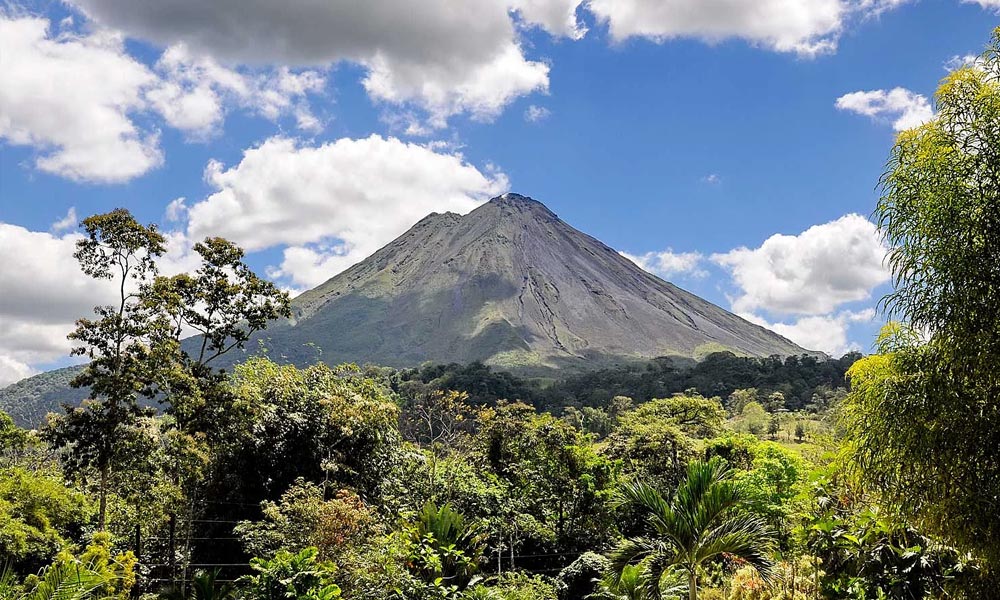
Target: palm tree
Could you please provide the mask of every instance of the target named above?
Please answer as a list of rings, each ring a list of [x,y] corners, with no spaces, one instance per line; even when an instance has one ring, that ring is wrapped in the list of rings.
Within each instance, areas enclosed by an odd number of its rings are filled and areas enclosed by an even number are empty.
[[[485,534],[481,523],[468,524],[462,515],[451,508],[448,504],[439,507],[428,501],[424,506],[417,521],[410,531],[411,538],[417,548],[429,551],[437,556],[437,560],[430,561],[424,560],[425,553],[419,550],[414,562],[423,577],[428,581],[440,579],[463,590],[473,581],[473,577],[478,570],[485,548]]]
[[[0,575],[0,598],[7,600],[90,600],[103,587],[114,581],[114,577],[74,560],[68,563],[57,563],[45,568],[38,577],[32,578],[23,586],[18,585],[14,572],[7,566]]]
[[[640,567],[636,565],[627,565],[618,573],[609,573],[601,580],[598,592],[587,597],[587,600],[608,600],[612,597],[616,600],[645,600],[646,596],[644,592],[645,588],[641,575]],[[676,572],[671,574],[669,578],[661,581],[659,587],[661,594],[672,596],[680,595],[688,586]]]
[[[696,461],[689,464],[686,477],[669,500],[649,485],[636,481],[623,486],[619,504],[632,504],[648,512],[648,521],[654,533],[652,537],[637,537],[623,540],[610,557],[613,583],[620,581],[628,566],[633,565],[639,567],[638,576],[644,599],[657,600],[663,597],[662,586],[680,571],[687,575],[689,599],[697,599],[697,573],[700,566],[725,554],[739,558],[755,568],[766,580],[770,575],[773,564],[769,556],[775,544],[775,537],[762,519],[737,510],[742,503],[741,495],[723,461],[717,456],[706,462]]]
[[[183,586],[177,587],[160,594],[164,600],[230,600],[235,596],[234,588],[231,584],[224,582],[216,582],[220,571],[217,569],[213,571],[204,571],[196,573],[191,582],[191,589],[190,594],[185,593]]]

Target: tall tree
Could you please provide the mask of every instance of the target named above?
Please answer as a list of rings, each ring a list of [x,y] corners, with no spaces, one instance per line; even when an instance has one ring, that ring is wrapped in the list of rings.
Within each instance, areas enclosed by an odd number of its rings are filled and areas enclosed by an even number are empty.
[[[761,518],[738,510],[743,502],[738,486],[731,479],[730,472],[720,458],[714,457],[707,462],[696,461],[689,464],[686,478],[668,500],[654,488],[639,480],[623,485],[621,503],[635,505],[647,512],[652,536],[627,538],[612,552],[610,586],[619,586],[622,577],[629,574],[628,566],[639,566],[638,576],[646,599],[659,600],[663,586],[681,571],[687,576],[689,599],[696,600],[698,571],[703,565],[728,553],[745,561],[767,577],[773,567],[769,553],[775,548],[775,537]]]
[[[180,428],[186,431],[210,431],[213,423],[218,422],[225,405],[219,402],[227,396],[224,384],[224,373],[217,362],[233,350],[242,349],[253,334],[266,328],[270,321],[291,315],[288,295],[273,284],[257,276],[244,261],[244,250],[231,242],[217,236],[195,244],[193,249],[201,258],[201,264],[192,274],[184,273],[169,277],[157,277],[143,296],[147,305],[169,324],[169,334],[175,344],[173,368],[161,368],[158,385],[168,403],[167,412],[175,417]],[[195,336],[181,344],[182,336]]]
[[[987,558],[996,577],[1000,561],[1000,459],[996,451],[1000,444],[1000,339],[1000,137],[1000,27],[979,60],[946,76],[936,93],[937,116],[928,123],[899,135],[882,181],[883,193],[875,214],[888,247],[896,290],[884,300],[888,311],[906,324],[887,327],[878,343],[879,354],[859,361],[849,372],[852,388],[844,412],[860,478],[919,527],[961,548]]]
[[[156,317],[155,312],[142,298],[143,291],[157,274],[156,259],[165,252],[165,239],[153,225],[143,226],[125,209],[118,209],[108,213],[92,216],[81,222],[87,236],[78,242],[75,255],[84,273],[94,278],[115,281],[118,292],[115,304],[95,307],[96,319],[78,319],[76,330],[68,336],[77,344],[71,353],[88,357],[92,360],[72,382],[73,387],[90,387],[92,399],[77,407],[67,407],[66,415],[52,415],[47,428],[48,435],[57,447],[72,447],[66,458],[70,467],[79,470],[93,469],[97,472],[99,496],[99,530],[105,530],[107,496],[111,472],[122,457],[131,429],[144,410],[137,402],[138,396],[153,396],[155,365],[163,362],[169,350],[168,337],[164,322]]]

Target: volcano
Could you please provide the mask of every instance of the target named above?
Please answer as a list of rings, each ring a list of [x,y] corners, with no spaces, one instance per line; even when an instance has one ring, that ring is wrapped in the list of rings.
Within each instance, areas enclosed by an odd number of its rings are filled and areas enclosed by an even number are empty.
[[[271,352],[301,365],[312,361],[372,363],[398,367],[419,365],[424,362],[482,362],[502,368],[570,368],[663,356],[699,358],[717,350],[752,356],[796,355],[808,352],[774,332],[754,324],[649,273],[598,240],[571,227],[541,203],[525,196],[509,193],[493,199],[465,215],[434,212],[368,258],[293,300],[294,318],[263,333]]]

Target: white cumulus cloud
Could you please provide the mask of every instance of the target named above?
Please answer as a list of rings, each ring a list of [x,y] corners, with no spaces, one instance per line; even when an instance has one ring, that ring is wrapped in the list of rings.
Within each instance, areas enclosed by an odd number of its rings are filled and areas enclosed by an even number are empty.
[[[438,153],[428,147],[376,135],[361,139],[345,138],[313,147],[284,137],[271,138],[257,147],[246,150],[240,163],[228,168],[217,162],[209,163],[204,177],[216,192],[188,207],[188,239],[199,239],[207,235],[219,235],[235,241],[250,251],[283,246],[284,261],[271,271],[274,276],[286,278],[297,286],[314,286],[385,245],[431,211],[467,212],[492,196],[507,190],[507,177],[492,169],[480,170],[466,162],[460,154]]]
[[[833,357],[839,357],[850,351],[861,351],[861,346],[848,340],[848,330],[851,324],[873,321],[876,315],[873,308],[856,311],[842,311],[832,314],[801,317],[791,322],[769,322],[764,318],[752,313],[742,313],[740,316],[754,323],[770,329],[794,342],[803,348],[822,351]]]
[[[633,37],[641,37],[657,41],[686,37],[716,42],[732,38],[739,38],[777,51],[811,55],[835,50],[838,38],[853,6],[845,0],[756,0],[752,2],[740,0],[591,0],[589,7],[599,20],[607,23],[612,39],[620,41]]]
[[[835,105],[838,109],[856,113],[878,120],[891,122],[895,130],[900,131],[918,126],[933,118],[934,112],[929,100],[924,96],[900,87],[887,90],[858,91],[846,94],[837,99]]]
[[[52,30],[48,19],[11,16],[0,11],[0,138],[11,144],[31,146],[39,153],[34,162],[37,169],[78,181],[113,183],[127,181],[163,164],[157,127],[139,124],[138,116],[160,113],[167,125],[184,131],[196,138],[208,137],[221,123],[228,105],[235,105],[272,120],[292,114],[301,128],[315,132],[322,124],[310,113],[306,97],[324,89],[325,77],[313,70],[294,72],[286,68],[244,74],[222,66],[213,59],[191,53],[182,45],[167,47],[152,69],[128,55],[121,35],[105,30],[84,34]]]
[[[639,255],[634,255],[624,252],[619,253],[627,258],[644,270],[664,278],[668,278],[680,275],[688,275],[696,277],[705,277],[708,273],[699,267],[705,257],[699,252],[687,252],[677,253],[668,248],[667,250],[658,252],[649,252]]]
[[[733,309],[739,313],[750,313],[763,309],[773,313],[807,315],[821,315],[830,313],[845,303],[869,299],[873,289],[889,280],[889,272],[884,264],[885,250],[875,226],[861,215],[850,214],[833,221],[812,227],[797,235],[774,234],[755,249],[743,247],[711,256],[711,260],[729,271],[740,292],[733,300]]]
[[[551,112],[548,108],[535,105],[529,105],[524,114],[524,119],[529,122],[538,122],[544,120],[550,116]]]
[[[84,237],[78,233],[58,234],[60,222],[53,224],[52,232],[34,231],[17,225],[0,222],[0,279],[0,376],[0,387],[37,372],[39,366],[68,356],[72,346],[66,336],[75,329],[75,320],[92,316],[94,306],[113,303],[119,290],[113,281],[94,279],[84,274],[74,256],[77,241]],[[168,275],[192,271],[200,263],[183,234],[167,232],[167,253],[158,261],[161,273]]]
[[[51,225],[51,231],[57,233],[74,229],[78,226],[79,221],[75,207],[70,207],[65,216]]]
[[[586,34],[587,28],[580,23],[577,17],[577,10],[584,0],[513,0],[512,5],[527,23],[537,25],[554,35],[568,37],[572,39],[580,39]]]
[[[0,223],[0,271],[0,317],[0,385],[13,382],[33,372],[35,364],[47,362],[68,355],[71,345],[66,336],[73,328],[76,319],[90,314],[95,305],[110,302],[115,288],[106,281],[98,281],[83,275],[73,255],[76,241],[82,237],[75,233],[60,235],[35,231],[7,223]]]
[[[511,9],[515,9],[526,26],[537,25],[554,34],[578,37],[584,33],[574,16],[579,0],[469,0],[461,2],[429,0],[407,8],[392,0],[370,0],[365,2],[296,0],[278,3],[268,0],[165,0],[153,3],[128,0],[71,0],[90,17],[103,24],[168,48],[180,43],[200,55],[208,55],[223,63],[304,66],[328,65],[343,61],[357,62],[369,70],[363,84],[373,100],[401,105],[412,103],[428,111],[432,126],[441,126],[449,116],[464,112],[481,119],[491,118],[515,97],[547,89],[549,67],[544,62],[528,60],[521,48]]]
[[[977,4],[985,10],[991,10],[996,12],[1000,12],[1000,0],[962,0],[963,3],[972,4]]]
[[[0,137],[15,145],[30,145],[40,150],[34,164],[38,169],[77,180],[108,182],[126,181],[163,163],[156,132],[143,130],[132,121],[131,115],[144,107],[144,90],[156,83],[156,77],[143,65],[125,54],[122,37],[103,32],[80,36],[66,33],[53,35],[45,18],[12,18],[0,13]]]

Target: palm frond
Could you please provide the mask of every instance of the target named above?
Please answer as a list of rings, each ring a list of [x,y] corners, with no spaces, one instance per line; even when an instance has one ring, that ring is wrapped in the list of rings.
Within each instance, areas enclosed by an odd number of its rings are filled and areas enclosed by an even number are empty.
[[[764,580],[770,582],[772,578],[774,564],[771,557],[776,545],[776,538],[763,519],[749,515],[735,515],[727,518],[705,534],[695,554],[698,564],[724,554],[728,554],[738,557],[754,567]]]
[[[609,555],[609,565],[608,570],[611,577],[610,581],[617,585],[621,582],[622,575],[627,567],[634,566],[640,563],[649,556],[658,552],[664,548],[661,542],[642,537],[623,540]]]
[[[645,510],[648,514],[648,519],[657,534],[670,540],[679,547],[683,547],[690,536],[690,527],[675,510],[671,503],[666,500],[659,491],[644,482],[632,481],[622,485],[619,490],[616,506],[635,505]]]
[[[86,600],[90,598],[102,587],[109,583],[109,578],[86,568],[77,562],[65,564],[56,563],[45,569],[38,581],[32,589],[26,590],[23,596],[23,600]]]
[[[661,553],[649,556],[639,564],[637,578],[638,589],[643,600],[663,600],[668,597],[676,596],[681,591],[687,591],[685,572],[677,563],[674,557]]]

